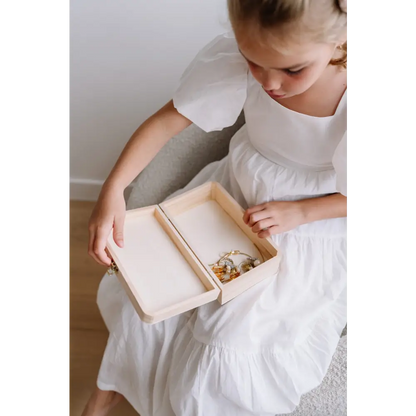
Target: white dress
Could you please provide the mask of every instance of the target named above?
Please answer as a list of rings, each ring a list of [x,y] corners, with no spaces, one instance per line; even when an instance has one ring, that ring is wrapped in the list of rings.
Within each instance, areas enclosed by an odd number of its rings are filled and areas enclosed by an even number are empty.
[[[263,281],[223,306],[215,301],[183,314],[153,325],[142,323],[115,276],[105,275],[99,288],[98,303],[110,334],[97,381],[99,389],[120,391],[142,416],[272,416],[293,411],[299,403],[301,395],[318,386],[326,373],[346,322],[346,218],[314,222],[273,237],[283,255],[280,273]],[[173,101],[177,110],[206,131],[218,130],[233,124],[244,107],[246,123],[231,140],[229,155],[220,161],[209,164],[183,189],[172,196],[210,181],[219,181],[244,208],[273,200],[293,200],[339,192],[346,194],[346,93],[342,99],[334,116],[318,118],[294,112],[273,101],[252,77],[232,35],[227,34],[218,37],[203,49],[183,75]]]

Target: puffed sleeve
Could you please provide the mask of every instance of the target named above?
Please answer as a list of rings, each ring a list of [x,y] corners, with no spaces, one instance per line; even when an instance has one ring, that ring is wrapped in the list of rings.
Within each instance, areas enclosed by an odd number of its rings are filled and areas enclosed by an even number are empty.
[[[332,162],[336,173],[336,185],[337,191],[347,197],[347,132],[345,132],[344,136],[338,145],[334,153]]]
[[[221,130],[234,124],[242,110],[246,99],[247,89],[248,66],[245,60],[239,52],[235,38],[230,34],[225,34],[217,37],[200,51],[182,75],[179,86],[174,95],[173,102],[176,109],[183,115],[206,132]]]

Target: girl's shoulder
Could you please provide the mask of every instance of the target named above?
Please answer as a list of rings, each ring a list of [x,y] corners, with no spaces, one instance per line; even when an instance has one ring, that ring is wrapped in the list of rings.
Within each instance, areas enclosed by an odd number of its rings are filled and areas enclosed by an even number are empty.
[[[225,33],[216,37],[201,50],[187,68],[181,77],[179,85],[174,95],[173,100],[176,109],[182,114],[205,131],[221,130],[234,124],[242,110],[246,98],[247,88],[248,67],[246,62],[240,53],[234,36],[230,33]]]

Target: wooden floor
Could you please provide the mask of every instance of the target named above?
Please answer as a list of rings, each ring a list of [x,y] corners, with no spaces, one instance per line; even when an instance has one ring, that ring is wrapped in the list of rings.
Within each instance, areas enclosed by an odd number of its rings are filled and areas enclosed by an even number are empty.
[[[80,416],[85,405],[95,385],[99,367],[108,337],[108,332],[102,319],[96,304],[96,296],[99,283],[106,269],[94,262],[87,253],[88,241],[88,222],[94,203],[81,201],[71,201],[70,228],[70,308],[70,315],[71,319],[70,328],[70,392],[71,416]],[[112,411],[111,416],[135,416],[139,414],[124,400],[123,402]]]

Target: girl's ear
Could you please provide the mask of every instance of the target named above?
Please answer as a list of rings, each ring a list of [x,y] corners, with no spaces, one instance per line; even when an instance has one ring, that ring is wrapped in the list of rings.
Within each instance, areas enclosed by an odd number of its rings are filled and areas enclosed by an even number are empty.
[[[338,47],[345,44],[347,41],[347,31],[345,28],[345,33],[343,33],[340,37],[337,42],[337,47]]]
[[[346,40],[342,41],[341,41],[337,43],[337,49],[344,49],[344,46],[346,42]]]
[[[345,13],[347,13],[347,0],[336,0],[338,1],[338,5],[341,11]]]

